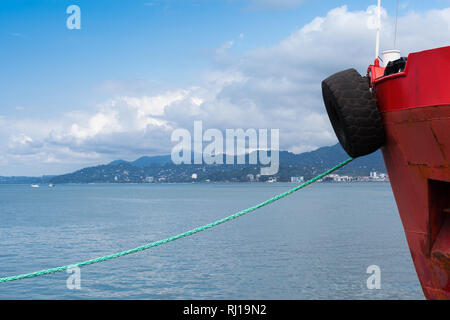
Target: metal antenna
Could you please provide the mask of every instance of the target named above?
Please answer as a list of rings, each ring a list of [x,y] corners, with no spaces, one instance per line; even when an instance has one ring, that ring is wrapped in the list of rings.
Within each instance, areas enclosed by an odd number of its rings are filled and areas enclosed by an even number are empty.
[[[380,36],[381,18],[381,0],[378,0],[378,8],[377,19],[377,23],[376,42],[376,50],[375,59],[378,59],[379,55],[380,41]]]
[[[397,41],[398,25],[398,20],[399,4],[399,0],[397,0],[396,13],[395,27],[394,42],[394,49],[397,49],[396,44],[397,46]]]

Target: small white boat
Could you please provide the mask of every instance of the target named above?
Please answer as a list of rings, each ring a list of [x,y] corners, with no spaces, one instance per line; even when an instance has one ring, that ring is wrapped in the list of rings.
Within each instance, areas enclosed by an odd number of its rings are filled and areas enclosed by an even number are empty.
[[[34,188],[38,188],[41,187],[37,184],[32,184],[31,187]]]
[[[52,187],[56,186],[53,184],[49,184],[48,186],[52,188]]]

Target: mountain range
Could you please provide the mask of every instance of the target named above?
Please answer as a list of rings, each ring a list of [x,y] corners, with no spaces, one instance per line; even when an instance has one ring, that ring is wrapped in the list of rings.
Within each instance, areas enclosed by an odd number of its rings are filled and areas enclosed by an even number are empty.
[[[272,177],[268,176],[259,176],[261,165],[254,165],[248,164],[250,155],[246,154],[246,164],[240,165],[217,164],[211,165],[204,164],[198,165],[190,165],[186,164],[178,165],[173,164],[170,155],[158,156],[144,156],[134,161],[116,160],[108,164],[85,168],[72,173],[56,176],[30,177],[0,177],[0,184],[25,183],[52,183],[56,184],[71,183],[138,183],[159,182],[163,183],[210,182],[231,182],[266,181]],[[296,154],[285,151],[279,152],[279,159],[280,163],[279,172],[274,176],[278,181],[287,182],[293,177],[302,177],[309,179],[345,160],[348,156],[339,144],[329,147],[323,147],[311,152]],[[379,151],[369,155],[355,160],[347,166],[339,170],[338,174],[353,176],[368,176],[371,171],[386,172],[381,152]]]

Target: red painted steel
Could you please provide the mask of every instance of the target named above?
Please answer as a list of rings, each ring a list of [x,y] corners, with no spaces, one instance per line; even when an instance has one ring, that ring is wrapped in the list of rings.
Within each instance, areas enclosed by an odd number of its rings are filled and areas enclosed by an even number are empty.
[[[382,151],[414,264],[426,298],[431,299],[450,299],[450,153],[450,46],[436,49],[409,54],[405,71],[391,76],[382,76],[384,69],[376,66],[370,66],[368,72],[383,116],[387,139]]]

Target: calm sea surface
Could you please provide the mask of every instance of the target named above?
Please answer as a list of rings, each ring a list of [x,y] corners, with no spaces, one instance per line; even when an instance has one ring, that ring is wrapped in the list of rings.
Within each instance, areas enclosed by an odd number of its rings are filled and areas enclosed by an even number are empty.
[[[81,290],[69,290],[65,284],[69,274],[65,272],[35,278],[0,284],[0,299],[424,299],[414,270],[390,186],[385,183],[316,184],[274,204],[241,218],[202,233],[136,254],[81,268]],[[180,233],[234,213],[291,188],[292,184],[228,184],[176,185],[58,185],[54,188],[43,186],[37,189],[22,185],[0,185],[0,277],[20,274],[77,262],[132,248]],[[381,269],[381,290],[368,290],[366,268],[371,265],[378,265]]]

